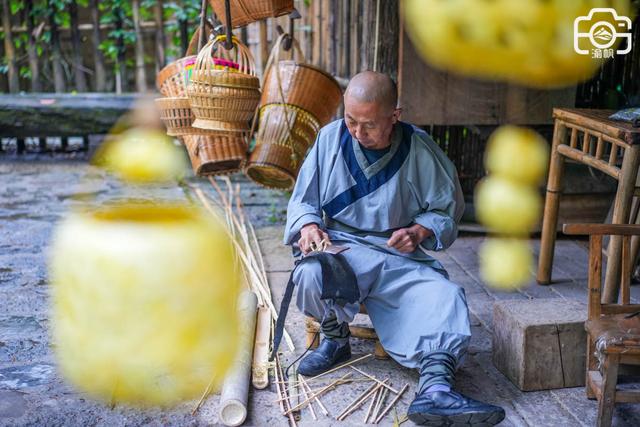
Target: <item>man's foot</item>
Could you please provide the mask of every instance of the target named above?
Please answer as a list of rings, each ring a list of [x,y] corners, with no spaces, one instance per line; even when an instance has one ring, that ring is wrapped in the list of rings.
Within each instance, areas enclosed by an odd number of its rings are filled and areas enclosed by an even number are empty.
[[[408,418],[416,424],[432,426],[492,426],[501,422],[505,416],[504,410],[497,406],[480,402],[462,395],[454,391],[437,391],[429,393],[423,393],[417,396],[411,404],[408,410]]]
[[[299,364],[298,369],[298,373],[307,376],[315,376],[327,371],[338,364],[346,361],[351,358],[351,351],[349,342],[341,346],[337,341],[328,338],[324,338],[318,348],[303,359]]]

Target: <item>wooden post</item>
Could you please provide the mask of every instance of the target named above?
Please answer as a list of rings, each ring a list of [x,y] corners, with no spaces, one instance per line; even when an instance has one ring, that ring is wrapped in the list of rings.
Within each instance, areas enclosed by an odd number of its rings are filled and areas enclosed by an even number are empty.
[[[2,17],[4,36],[4,42],[5,56],[8,63],[8,74],[9,92],[14,93],[19,92],[19,76],[16,62],[15,53],[11,29],[10,11],[9,0],[2,0]]]
[[[68,7],[70,20],[71,34],[72,50],[73,64],[76,88],[77,92],[87,92],[87,86],[84,69],[82,62],[82,52],[80,34],[78,27],[78,9],[76,0],[70,0]]]
[[[319,1],[312,2],[313,10],[313,22],[312,26],[313,30],[313,52],[312,56],[313,60],[313,65],[317,66],[322,68],[324,64],[322,56],[323,49],[322,42],[322,15],[321,2]]]
[[[259,35],[260,57],[261,69],[264,77],[264,75],[267,60],[269,55],[269,49],[267,35],[267,24],[265,20],[261,20],[259,23]]]
[[[56,93],[66,92],[64,73],[62,66],[62,61],[58,27],[55,19],[55,15],[58,11],[55,5],[49,0],[47,2],[48,14],[51,36],[51,58],[54,80],[54,89]]]
[[[40,68],[38,64],[38,58],[36,46],[37,42],[34,32],[35,26],[33,12],[34,14],[33,4],[33,0],[25,0],[25,9],[28,38],[28,43],[27,48],[29,64],[31,75],[31,92],[41,92],[42,88],[40,80]]]
[[[629,216],[634,189],[640,163],[640,146],[636,145],[629,145],[625,150],[614,205],[612,224],[625,224],[629,222]],[[621,236],[611,236],[609,246],[603,298],[605,303],[614,303],[618,297],[620,274]]]
[[[386,0],[380,2],[379,32],[378,43],[378,57],[377,59],[378,71],[389,75],[397,82],[399,58],[398,54],[400,35],[400,27],[399,0]]]
[[[96,92],[101,92],[106,91],[106,77],[104,59],[102,52],[99,47],[101,43],[101,34],[99,24],[100,17],[99,15],[98,0],[90,0],[90,9],[93,35],[92,40],[94,65],[95,69],[94,70],[94,88]]]
[[[124,39],[122,35],[119,35],[116,41],[117,54],[116,61],[116,93],[120,94],[126,91],[127,85],[126,72]],[[116,30],[121,34],[123,29],[123,17],[124,11],[118,6],[114,12],[116,18],[115,23]]]
[[[607,354],[604,362],[601,395],[598,404],[598,414],[597,427],[610,427],[612,424],[612,420],[615,403],[617,379],[620,357],[619,353]]]
[[[566,126],[562,123],[556,122],[554,130],[551,152],[550,166],[546,194],[544,210],[537,278],[538,283],[542,285],[548,285],[551,280],[551,273],[556,235],[559,205],[562,186],[562,178],[564,170],[564,161],[561,155],[557,150],[558,145],[564,144],[567,132]]]
[[[156,0],[154,7],[155,35],[156,54],[155,69],[156,74],[166,65],[165,50],[165,39],[163,15],[163,0]]]
[[[132,7],[134,30],[136,36],[135,51],[135,59],[136,69],[135,74],[137,91],[141,93],[147,91],[145,66],[144,61],[144,46],[142,32],[140,26],[140,0],[132,0]]]

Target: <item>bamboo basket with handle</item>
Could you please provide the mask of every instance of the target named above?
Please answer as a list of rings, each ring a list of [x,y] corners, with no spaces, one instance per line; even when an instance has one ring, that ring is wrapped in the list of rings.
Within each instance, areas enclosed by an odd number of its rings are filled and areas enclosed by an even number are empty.
[[[270,17],[276,17],[291,13],[294,9],[294,4],[293,0],[230,0],[231,24],[233,28],[241,27],[253,22]],[[208,0],[216,15],[222,19],[224,24],[227,25],[226,21],[225,4],[224,0]]]
[[[242,170],[245,164],[247,156],[247,148],[246,135],[222,134],[214,135],[186,135],[182,137],[182,141],[186,147],[192,166],[194,173],[199,176],[218,175],[224,175],[233,173]]]
[[[255,64],[249,49],[233,37],[232,41],[234,46],[230,52],[222,46],[227,36],[221,35],[207,43],[199,53],[196,62],[187,91],[190,105],[195,117],[193,127],[221,132],[236,133],[247,133],[250,129],[250,122],[254,115],[260,99],[260,83],[255,71]],[[239,66],[237,70],[230,67],[224,67],[220,70],[214,63],[214,53],[220,58],[231,61]]]
[[[263,91],[259,116],[259,122],[255,148],[250,156],[245,173],[253,181],[270,188],[290,189],[294,184],[301,164],[308,150],[312,145],[321,126],[330,120],[338,107],[341,99],[341,89],[332,77],[323,71],[299,61],[280,61],[280,53],[283,41],[287,35],[283,34],[277,40],[272,51],[266,68],[264,87],[269,89]],[[297,41],[293,39],[293,48],[299,58],[304,58]]]

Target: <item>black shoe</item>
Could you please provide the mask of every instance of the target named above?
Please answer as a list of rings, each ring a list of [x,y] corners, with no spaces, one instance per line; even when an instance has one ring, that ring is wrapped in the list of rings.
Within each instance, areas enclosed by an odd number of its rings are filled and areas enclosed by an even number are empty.
[[[345,345],[341,346],[335,340],[324,338],[318,348],[303,359],[299,364],[298,369],[298,373],[307,376],[316,376],[328,370],[338,364],[346,361],[351,358],[351,350],[348,341]]]
[[[501,422],[505,417],[505,412],[501,407],[480,402],[453,391],[448,392],[437,391],[429,393],[423,393],[417,396],[411,404],[408,410],[408,418],[416,424],[432,426],[448,426],[452,425],[469,426],[492,426]]]

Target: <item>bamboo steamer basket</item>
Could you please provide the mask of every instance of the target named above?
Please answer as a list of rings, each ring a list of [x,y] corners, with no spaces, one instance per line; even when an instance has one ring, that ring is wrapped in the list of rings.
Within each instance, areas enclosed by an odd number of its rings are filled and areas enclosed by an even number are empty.
[[[231,18],[231,23],[233,28],[241,27],[253,22],[270,17],[276,17],[291,13],[294,9],[294,4],[293,0],[230,0]],[[225,4],[224,0],[208,0],[217,16],[221,18],[226,26]]]
[[[292,52],[298,56],[299,60],[280,60],[281,48],[286,35],[281,35],[276,42],[269,59],[269,65],[266,69],[261,100],[262,106],[272,103],[282,103],[291,104],[305,110],[316,117],[322,127],[330,122],[342,100],[342,91],[336,80],[329,74],[321,69],[304,62],[304,57],[297,41],[293,39]]]
[[[182,141],[187,149],[194,173],[199,176],[218,175],[224,175],[233,173],[242,170],[246,162],[247,154],[247,143],[244,135],[222,134],[214,135],[186,135],[182,137]]]
[[[250,130],[250,124],[260,100],[260,83],[255,71],[255,64],[249,49],[233,37],[234,48],[230,51],[226,50],[222,43],[226,40],[226,36],[220,35],[206,44],[198,55],[187,91],[190,105],[195,117],[192,127],[222,132],[245,133]],[[213,57],[214,51],[218,57],[232,61],[238,64],[238,70],[228,67],[221,69],[214,64]]]
[[[214,132],[204,129],[194,128],[192,124],[195,118],[189,104],[189,99],[186,97],[166,97],[156,99],[155,102],[159,112],[160,118],[167,130],[167,136],[202,135],[211,134]]]
[[[286,190],[291,188],[295,182],[299,168],[308,150],[312,145],[320,128],[318,121],[309,113],[292,105],[284,104],[270,104],[261,108],[258,131],[256,135],[256,146],[250,156],[245,173],[252,180],[266,187]]]

